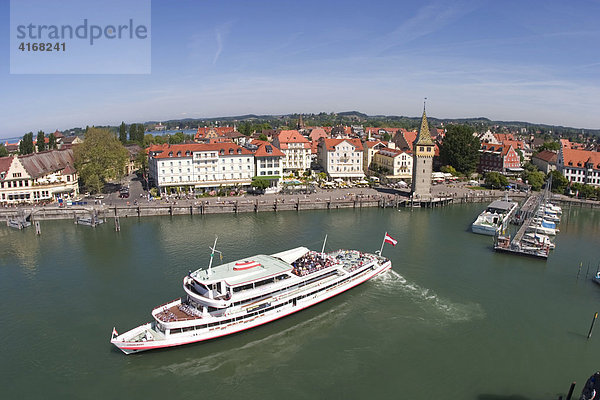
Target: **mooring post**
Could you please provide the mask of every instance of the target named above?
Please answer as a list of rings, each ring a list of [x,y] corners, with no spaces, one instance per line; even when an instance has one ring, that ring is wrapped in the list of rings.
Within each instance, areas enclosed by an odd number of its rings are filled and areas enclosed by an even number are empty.
[[[576,384],[576,382],[572,382],[568,393],[566,399],[567,400],[571,400],[572,395]]]
[[[588,263],[586,273],[585,278],[586,276],[586,280],[587,279],[589,271],[590,265],[588,261]]]
[[[592,335],[593,330],[595,322],[598,316],[598,312],[597,311],[594,315],[589,331],[587,338],[588,339],[590,339]]]
[[[583,262],[580,262],[580,264],[577,275],[577,281],[578,279],[581,271],[582,263]]]
[[[39,235],[41,235],[41,231],[40,222],[36,220],[35,223],[36,234]]]

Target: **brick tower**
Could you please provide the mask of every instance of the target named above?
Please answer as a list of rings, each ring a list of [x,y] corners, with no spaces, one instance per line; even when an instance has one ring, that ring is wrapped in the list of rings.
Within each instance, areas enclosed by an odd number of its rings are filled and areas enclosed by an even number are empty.
[[[432,166],[435,149],[435,145],[431,137],[429,129],[424,104],[422,119],[420,129],[416,139],[413,144],[413,158],[412,193],[415,198],[429,198],[431,195],[431,184]]]

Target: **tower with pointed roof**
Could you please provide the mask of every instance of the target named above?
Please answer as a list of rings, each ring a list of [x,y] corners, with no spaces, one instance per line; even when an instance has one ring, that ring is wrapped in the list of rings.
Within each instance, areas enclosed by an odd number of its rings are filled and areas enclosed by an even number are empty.
[[[412,191],[413,197],[426,198],[431,196],[431,184],[432,166],[435,149],[435,145],[431,137],[426,115],[425,104],[424,105],[420,129],[416,138],[413,144],[413,160]]]

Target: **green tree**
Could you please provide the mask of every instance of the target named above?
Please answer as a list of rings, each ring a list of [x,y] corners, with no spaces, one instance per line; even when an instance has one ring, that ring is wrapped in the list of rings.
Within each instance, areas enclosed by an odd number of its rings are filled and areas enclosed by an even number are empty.
[[[182,132],[177,132],[174,134],[169,136],[168,141],[169,144],[179,144],[184,142],[185,138],[184,133]]]
[[[268,141],[268,137],[264,134],[261,133],[259,136],[259,140],[264,141]]]
[[[480,143],[477,137],[473,136],[474,131],[472,127],[465,125],[448,125],[447,132],[440,149],[440,158],[443,165],[449,165],[453,167],[458,171],[464,174],[468,175],[476,169],[479,158]]]
[[[522,176],[523,180],[530,184],[533,191],[539,191],[542,187],[544,183],[545,178],[545,174],[541,171],[524,171]]]
[[[53,149],[57,149],[57,142],[54,133],[49,134],[49,138],[48,149],[52,150]]]
[[[136,156],[134,163],[136,166],[144,176],[146,176],[148,168],[148,156],[146,152],[147,151],[141,150]]]
[[[131,124],[129,130],[129,137],[130,141],[137,143],[141,146],[143,145],[144,137],[144,125],[142,124]]]
[[[266,179],[259,177],[254,177],[252,180],[251,185],[252,187],[262,191],[270,186],[270,182]]]
[[[84,142],[74,148],[75,168],[76,168],[84,186],[91,192],[100,192],[104,184],[110,179],[119,178],[123,175],[125,167],[129,156],[127,151],[117,137],[107,129],[93,128],[89,128],[85,136]]]
[[[42,130],[38,131],[36,142],[37,140],[37,150],[38,152],[45,151],[46,149],[45,138],[45,134]]]
[[[168,142],[168,138],[165,136],[154,136],[154,144],[164,144]]]
[[[452,174],[454,176],[458,176],[460,175],[456,170],[454,167],[448,165],[446,166],[442,166],[440,169],[441,172],[448,173]]]
[[[33,138],[33,134],[34,133],[30,132],[23,136],[23,138],[19,144],[19,153],[22,155],[30,154],[34,152]]]
[[[558,142],[557,142],[550,141],[546,142],[537,148],[538,153],[539,152],[545,150],[556,151],[560,150],[560,143]]]
[[[127,140],[127,128],[124,122],[122,122],[119,128],[119,140],[120,140],[122,144],[126,144]]]
[[[238,131],[246,136],[250,136],[252,133],[252,124],[249,122],[244,122],[238,127]]]
[[[508,179],[503,175],[497,172],[487,172],[485,175],[485,183],[493,189],[496,188],[505,188],[508,184]]]
[[[9,155],[8,151],[4,145],[5,144],[0,143],[0,157],[5,157]]]
[[[149,133],[144,135],[143,147],[146,148],[154,144],[155,144],[155,136]]]
[[[568,179],[560,172],[557,170],[552,170],[549,175],[552,177],[552,185],[551,189],[553,193],[557,193],[564,194],[569,183]]]

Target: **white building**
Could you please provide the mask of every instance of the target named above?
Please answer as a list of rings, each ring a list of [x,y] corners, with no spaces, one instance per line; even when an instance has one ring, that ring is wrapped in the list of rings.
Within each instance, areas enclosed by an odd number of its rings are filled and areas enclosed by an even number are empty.
[[[389,147],[394,149],[395,145],[393,142],[385,142],[377,140],[375,141],[367,141],[363,142],[363,169],[366,175],[370,167],[374,156],[379,150]]]
[[[324,138],[319,140],[317,153],[319,163],[330,178],[355,179],[359,179],[364,177],[363,166],[363,145],[359,139],[328,139]]]
[[[310,142],[296,130],[282,130],[274,137],[273,144],[280,149],[285,156],[282,160],[284,172],[289,172],[296,171],[301,172],[310,168],[311,158],[311,149]]]
[[[397,179],[412,179],[413,156],[406,151],[397,149],[383,148],[378,151],[374,156],[371,164],[376,168],[378,167],[384,170],[384,173],[387,177]]]
[[[32,203],[43,202],[72,198],[78,196],[78,176],[73,166],[73,153],[71,149],[53,150],[21,156],[13,156],[0,158],[0,204]]]
[[[589,151],[585,150],[575,149],[562,145],[557,158],[557,169],[571,182],[577,182],[583,184],[587,184],[595,186],[600,186],[600,152]]]
[[[285,156],[281,151],[269,142],[254,140],[251,144],[257,147],[254,152],[255,166],[255,177],[262,178],[267,180],[270,182],[270,186],[265,192],[278,192],[280,188],[279,186],[283,172],[283,163],[282,161]]]
[[[220,187],[237,186],[249,186],[254,175],[254,157],[250,151],[233,143],[212,143],[206,144],[153,145],[149,149],[149,174],[151,182],[162,192],[172,187],[185,187],[189,189],[216,189]]]

